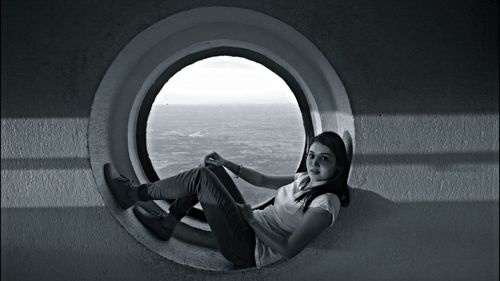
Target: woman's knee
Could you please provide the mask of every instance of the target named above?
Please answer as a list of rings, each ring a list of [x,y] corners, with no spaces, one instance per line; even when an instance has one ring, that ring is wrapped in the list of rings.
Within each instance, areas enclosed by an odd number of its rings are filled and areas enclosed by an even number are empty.
[[[205,168],[215,173],[220,172],[225,172],[224,168],[220,166],[218,166],[211,164],[209,164],[204,167]]]
[[[197,181],[201,183],[205,183],[208,181],[213,182],[217,181],[217,178],[215,174],[209,168],[205,167],[198,167],[194,169],[193,168],[194,174],[194,176]]]
[[[199,166],[200,167],[196,167],[189,170],[181,173],[182,174],[184,174],[194,179],[197,179],[203,177],[207,177],[211,176],[208,174],[212,173],[208,168]]]
[[[209,168],[205,167],[196,167],[198,168],[194,168],[195,172],[200,175],[202,176],[206,176],[212,173]]]

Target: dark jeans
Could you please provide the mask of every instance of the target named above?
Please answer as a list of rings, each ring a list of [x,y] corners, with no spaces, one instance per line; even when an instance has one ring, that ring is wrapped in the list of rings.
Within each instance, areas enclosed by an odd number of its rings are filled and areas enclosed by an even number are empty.
[[[188,210],[198,202],[200,202],[211,229],[213,237],[217,245],[219,250],[226,259],[237,265],[244,266],[255,266],[254,252],[255,244],[255,234],[253,230],[246,222],[242,216],[236,203],[246,204],[241,194],[232,180],[223,168],[212,165],[206,167],[196,168],[153,183],[148,188],[148,195],[154,199],[177,199],[170,208],[170,212],[179,219],[186,214]]]

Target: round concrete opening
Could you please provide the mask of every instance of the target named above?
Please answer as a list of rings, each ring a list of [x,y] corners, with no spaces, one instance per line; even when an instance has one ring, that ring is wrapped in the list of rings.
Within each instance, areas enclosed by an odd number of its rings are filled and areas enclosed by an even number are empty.
[[[98,190],[114,216],[127,231],[146,247],[169,260],[196,268],[216,271],[233,270],[232,265],[217,251],[196,245],[197,230],[208,230],[208,226],[194,222],[182,235],[186,236],[184,240],[172,238],[168,243],[156,239],[136,220],[130,209],[124,211],[120,209],[105,184],[102,169],[104,163],[112,162],[122,174],[140,182],[151,181],[148,169],[141,160],[142,152],[138,143],[138,129],[145,118],[142,110],[150,98],[150,94],[165,79],[187,63],[215,55],[237,55],[255,60],[265,65],[284,78],[296,95],[303,117],[307,138],[326,130],[334,131],[343,136],[350,152],[354,145],[354,125],[347,94],[337,74],[322,53],[302,35],[289,26],[271,17],[245,9],[222,7],[197,8],[176,14],[157,23],[139,34],[122,50],[109,68],[97,90],[92,107],[89,129],[89,149],[91,165]],[[185,243],[190,240],[196,243]]]

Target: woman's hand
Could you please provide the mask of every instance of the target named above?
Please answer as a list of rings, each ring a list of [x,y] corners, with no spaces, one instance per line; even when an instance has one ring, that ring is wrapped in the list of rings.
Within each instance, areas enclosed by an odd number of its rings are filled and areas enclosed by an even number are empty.
[[[248,204],[244,204],[236,203],[243,217],[249,224],[254,221],[255,218],[253,212],[252,207]]]
[[[215,151],[210,153],[204,157],[203,162],[205,165],[208,164],[212,164],[216,166],[223,167],[226,162],[227,161],[216,152]]]

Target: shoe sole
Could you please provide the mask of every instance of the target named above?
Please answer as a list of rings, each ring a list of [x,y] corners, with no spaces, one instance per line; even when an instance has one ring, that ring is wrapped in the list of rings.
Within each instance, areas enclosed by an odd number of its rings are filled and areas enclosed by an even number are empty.
[[[121,193],[124,191],[117,191],[122,188],[121,186],[117,186],[115,182],[114,184],[114,179],[113,175],[118,173],[110,163],[105,163],[104,168],[103,167],[105,180],[108,187],[113,195],[115,199],[122,209],[126,209],[133,205],[136,202],[134,202],[126,197],[126,194]]]

